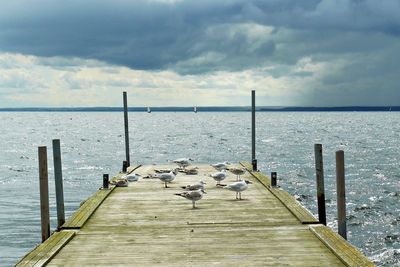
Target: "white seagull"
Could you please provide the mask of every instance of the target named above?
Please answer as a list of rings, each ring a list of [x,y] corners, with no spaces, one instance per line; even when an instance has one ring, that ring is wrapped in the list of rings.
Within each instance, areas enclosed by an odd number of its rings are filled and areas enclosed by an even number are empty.
[[[134,173],[133,174],[129,174],[124,176],[123,178],[127,179],[128,182],[134,182],[138,181],[141,176],[140,174]]]
[[[153,176],[159,179],[163,182],[165,183],[165,188],[168,188],[167,183],[173,181],[175,178],[178,171],[177,170],[176,168],[168,173],[162,173],[156,174]]]
[[[217,185],[220,185],[220,182],[226,178],[227,174],[226,175],[226,170],[221,170],[221,171],[211,174],[210,173],[210,177],[212,177],[216,182],[217,180]]]
[[[217,163],[215,164],[211,164],[211,166],[220,171],[224,169],[227,169],[230,164],[230,163],[226,161],[224,162]]]
[[[202,189],[204,190],[204,185],[207,184],[203,181],[201,179],[198,183],[185,186],[180,187],[184,189],[186,190],[191,191]]]
[[[202,195],[207,193],[202,189],[197,189],[199,190],[192,191],[188,191],[180,193],[173,194],[179,196],[180,196],[192,201],[192,206],[194,210],[195,208],[195,202],[199,200],[204,196]]]
[[[237,175],[237,179],[235,180],[239,181],[240,179],[240,175],[242,175],[246,173],[246,169],[243,168],[239,168],[233,167],[231,168],[227,168],[229,171],[236,175]]]
[[[194,161],[190,158],[178,158],[180,159],[176,159],[172,161],[178,165],[178,166],[183,168],[184,170],[187,166],[191,165],[190,161]]]
[[[236,193],[236,199],[242,200],[241,199],[241,192],[247,189],[248,188],[248,184],[251,184],[251,182],[247,180],[242,180],[225,186],[223,187],[229,190],[237,192]],[[238,197],[239,194],[239,199]]]

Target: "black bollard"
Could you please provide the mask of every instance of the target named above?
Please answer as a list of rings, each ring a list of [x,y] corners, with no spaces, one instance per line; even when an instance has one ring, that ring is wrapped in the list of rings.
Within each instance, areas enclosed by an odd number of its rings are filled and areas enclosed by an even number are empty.
[[[271,187],[277,187],[277,172],[271,172]]]
[[[127,169],[128,165],[126,159],[124,162],[123,160],[122,172],[126,173],[127,171]]]
[[[109,185],[109,174],[103,174],[103,189],[108,189]]]

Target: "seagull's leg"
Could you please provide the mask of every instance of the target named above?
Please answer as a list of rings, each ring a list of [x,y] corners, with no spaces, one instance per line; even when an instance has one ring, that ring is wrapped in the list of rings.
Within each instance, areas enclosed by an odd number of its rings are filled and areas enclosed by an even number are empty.
[[[195,202],[196,201],[192,200],[192,206],[194,210],[195,208]]]
[[[238,192],[236,192],[236,199],[238,199]]]
[[[165,184],[165,188],[168,188],[167,183],[166,181]]]
[[[241,192],[239,192],[239,200],[243,200],[241,198]]]

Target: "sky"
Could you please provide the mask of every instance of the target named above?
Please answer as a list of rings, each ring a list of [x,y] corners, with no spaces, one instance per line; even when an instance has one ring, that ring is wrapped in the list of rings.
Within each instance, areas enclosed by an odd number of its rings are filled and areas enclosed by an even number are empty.
[[[122,91],[128,91],[129,106],[247,106],[251,104],[250,91],[256,90],[258,106],[389,106],[400,105],[400,0],[202,0],[63,0],[14,0],[0,2],[0,107],[69,107],[122,106]]]

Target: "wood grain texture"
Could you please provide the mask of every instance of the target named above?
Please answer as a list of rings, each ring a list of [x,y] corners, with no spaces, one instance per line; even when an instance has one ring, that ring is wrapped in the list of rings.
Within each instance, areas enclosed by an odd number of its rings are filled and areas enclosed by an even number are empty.
[[[371,262],[357,249],[349,243],[338,234],[332,231],[329,227],[322,225],[314,225],[310,226],[310,230],[340,259],[341,259],[343,263],[347,266],[356,266],[361,267],[376,266]]]
[[[114,190],[114,186],[110,186],[109,189],[102,190],[98,190],[95,194],[85,201],[77,211],[69,218],[67,220],[62,226],[61,229],[78,229],[82,227],[90,217],[93,213],[101,204],[108,195]]]
[[[49,239],[48,239],[43,243],[38,246],[33,250],[29,253],[16,264],[17,267],[21,267],[36,266],[34,267],[44,266],[47,262],[53,258],[56,253],[60,250],[72,239],[76,232],[70,231],[62,231],[60,232],[56,232],[51,235]]]
[[[235,200],[235,192],[216,186],[216,182],[208,175],[216,171],[212,167],[198,164],[199,175],[187,175],[180,172],[174,181],[169,184],[169,188],[164,188],[164,183],[157,179],[141,179],[137,182],[129,183],[129,187],[119,187],[114,189],[94,212],[83,226],[77,230],[73,239],[48,262],[48,266],[202,266],[210,265],[223,266],[344,266],[344,262],[323,242],[311,231],[308,225],[302,224],[284,204],[262,183],[250,173],[245,173],[244,178],[252,181],[248,189],[242,193],[243,200]],[[173,194],[182,192],[181,187],[201,180],[206,181],[206,195],[195,205],[199,208],[192,209],[192,202]],[[156,169],[170,169],[175,166],[158,165],[156,166],[142,166],[134,171],[145,176]],[[236,176],[230,173],[223,183],[228,184],[236,181]]]
[[[287,192],[279,188],[271,187],[270,178],[260,172],[253,172],[251,163],[245,162],[241,162],[241,165],[245,167],[254,178],[255,178],[262,184],[278,199],[283,203],[286,207],[301,223],[306,224],[317,224],[319,223],[318,219],[317,219],[292,196]]]

